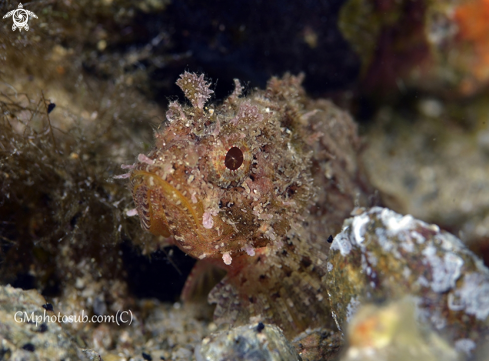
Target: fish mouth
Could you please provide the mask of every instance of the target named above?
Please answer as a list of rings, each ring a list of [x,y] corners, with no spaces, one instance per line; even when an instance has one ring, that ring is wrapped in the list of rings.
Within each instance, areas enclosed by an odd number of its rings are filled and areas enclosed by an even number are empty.
[[[193,203],[173,185],[153,172],[145,170],[134,170],[131,174],[131,184],[133,188],[133,196],[141,223],[142,228],[158,236],[172,237],[171,243],[179,247],[182,251],[191,256],[200,259],[221,259],[223,253],[243,248],[241,244],[237,244],[233,237],[235,232],[232,227],[219,221],[217,216],[213,221],[220,223],[207,228],[203,219],[210,215],[205,215],[202,202]]]
[[[133,186],[133,196],[140,219],[142,228],[147,230],[156,235],[161,235],[165,237],[173,236],[177,239],[183,236],[181,231],[190,228],[196,231],[200,230],[199,223],[199,219],[202,219],[202,215],[178,189],[171,184],[155,174],[144,170],[134,170],[131,175],[131,183]]]

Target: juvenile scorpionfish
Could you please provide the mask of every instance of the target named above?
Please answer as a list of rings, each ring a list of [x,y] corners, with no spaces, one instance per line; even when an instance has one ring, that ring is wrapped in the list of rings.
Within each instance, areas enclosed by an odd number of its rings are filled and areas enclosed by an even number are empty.
[[[214,107],[206,104],[213,92],[203,76],[186,72],[176,81],[189,101],[188,105],[170,102],[165,121],[155,135],[155,148],[147,155],[139,155],[138,160],[127,175],[142,228],[156,235],[164,236],[190,256],[225,269],[228,275],[209,293],[209,302],[217,304],[214,315],[217,322],[237,325],[256,320],[279,325],[289,337],[309,328],[332,324],[328,296],[323,280],[327,273],[328,237],[339,232],[342,223],[355,206],[366,203],[370,190],[357,163],[357,153],[360,144],[354,123],[348,115],[326,100],[308,101],[301,86],[302,76],[285,75],[283,79],[271,78],[265,91],[255,90],[248,96],[243,96],[241,83],[235,79],[235,90],[222,104]]]

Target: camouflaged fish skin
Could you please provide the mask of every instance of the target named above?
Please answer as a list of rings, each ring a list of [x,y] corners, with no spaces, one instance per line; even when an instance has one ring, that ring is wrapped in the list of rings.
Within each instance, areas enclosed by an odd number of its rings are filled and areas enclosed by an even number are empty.
[[[177,82],[191,105],[170,102],[165,121],[155,133],[155,148],[147,155],[140,155],[128,174],[136,208],[143,229],[165,237],[189,255],[227,270],[227,276],[210,292],[209,301],[216,304],[215,317],[217,322],[237,325],[256,320],[279,325],[288,337],[309,328],[332,324],[323,277],[327,274],[328,237],[339,232],[343,221],[356,205],[368,203],[370,189],[357,162],[357,154],[360,144],[355,124],[347,113],[340,110],[329,101],[308,99],[301,85],[302,76],[285,75],[282,79],[271,78],[265,90],[256,90],[244,97],[242,85],[235,79],[235,90],[220,106],[206,105],[212,94],[209,83],[201,75],[185,72]]]

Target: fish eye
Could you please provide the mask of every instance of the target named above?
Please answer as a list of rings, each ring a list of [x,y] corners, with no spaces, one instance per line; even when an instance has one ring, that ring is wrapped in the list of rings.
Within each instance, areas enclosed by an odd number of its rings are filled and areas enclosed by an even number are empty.
[[[206,155],[207,161],[207,166],[209,171],[208,176],[208,180],[222,188],[235,187],[240,185],[247,178],[250,173],[253,155],[248,145],[244,141],[240,140],[237,142],[229,141],[225,141],[225,145],[221,142],[212,143],[208,144],[209,153]]]
[[[230,170],[236,170],[243,164],[244,158],[243,152],[237,147],[234,147],[230,148],[225,157],[225,166]]]

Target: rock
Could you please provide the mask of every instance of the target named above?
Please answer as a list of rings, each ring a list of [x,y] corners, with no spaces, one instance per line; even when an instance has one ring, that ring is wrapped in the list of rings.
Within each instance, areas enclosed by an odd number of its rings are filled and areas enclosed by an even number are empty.
[[[414,297],[420,318],[451,342],[460,344],[464,342],[475,343],[487,333],[489,322],[489,271],[475,255],[465,247],[459,239],[436,226],[414,219],[411,215],[403,216],[385,208],[375,207],[368,210],[357,209],[357,215],[345,221],[343,231],[336,236],[331,247],[328,268],[330,272],[327,280],[333,315],[339,327],[344,331],[345,323],[350,322],[358,307],[365,302],[399,299],[407,295]]]
[[[238,327],[209,336],[204,339],[197,360],[220,361],[232,360],[238,361],[296,361],[301,359],[293,347],[284,336],[280,328],[274,325],[265,324],[261,323],[247,325]]]

